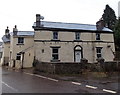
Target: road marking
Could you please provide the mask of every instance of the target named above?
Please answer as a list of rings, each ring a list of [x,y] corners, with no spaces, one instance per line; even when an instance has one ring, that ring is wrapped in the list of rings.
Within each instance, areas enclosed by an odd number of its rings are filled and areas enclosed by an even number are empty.
[[[96,89],[98,88],[93,86],[87,85],[85,86],[88,88]]]
[[[24,72],[26,74],[39,77],[42,78],[50,80],[57,82],[59,81],[57,80],[52,78],[46,77],[40,75],[28,73]],[[103,90],[103,91],[111,93],[116,93],[118,92],[110,90],[104,89]],[[88,85],[85,86],[88,88],[97,89],[97,87]],[[18,91],[16,89],[10,86],[3,82],[1,82],[10,88],[16,90],[14,91]],[[72,82],[72,84],[79,85],[81,85],[81,83],[76,82]]]
[[[10,86],[6,83],[2,81],[2,83],[13,90],[17,92],[18,90]]]
[[[24,72],[25,74],[32,75],[33,77],[34,74]]]
[[[52,80],[53,81],[58,82],[58,80],[51,78],[47,78],[48,80]]]
[[[42,78],[50,80],[57,82],[59,81],[57,80],[52,78],[46,77],[40,75],[28,73],[24,72],[26,74],[39,77]]]
[[[33,75],[41,78],[47,79],[48,78],[40,75],[35,74]]]
[[[81,83],[75,82],[71,82],[76,85],[81,85]]]
[[[111,90],[103,89],[103,91],[111,93],[118,93],[116,92]]]

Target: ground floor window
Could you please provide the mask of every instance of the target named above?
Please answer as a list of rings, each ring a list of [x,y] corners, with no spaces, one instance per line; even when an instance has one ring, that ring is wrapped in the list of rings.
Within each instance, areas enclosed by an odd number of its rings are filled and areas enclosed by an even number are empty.
[[[20,60],[21,58],[21,54],[19,53],[17,53],[16,58],[16,60]]]
[[[58,53],[59,49],[60,48],[52,48],[52,60],[58,60],[59,58],[59,51]]]
[[[102,57],[102,47],[96,47],[96,51],[97,57],[98,58]]]

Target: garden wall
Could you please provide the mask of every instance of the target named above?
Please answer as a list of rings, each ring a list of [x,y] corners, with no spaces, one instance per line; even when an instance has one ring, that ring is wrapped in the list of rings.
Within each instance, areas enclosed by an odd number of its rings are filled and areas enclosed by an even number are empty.
[[[35,65],[35,70],[42,72],[50,73],[59,74],[81,74],[86,71],[93,72],[109,72],[120,71],[120,62],[112,62],[96,63],[53,63],[41,62],[37,62]]]

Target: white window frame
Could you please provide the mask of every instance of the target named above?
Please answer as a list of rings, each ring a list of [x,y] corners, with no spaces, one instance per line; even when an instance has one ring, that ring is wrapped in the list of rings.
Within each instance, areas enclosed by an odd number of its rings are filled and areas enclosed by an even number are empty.
[[[21,55],[22,54],[18,53],[16,55],[16,60],[21,60]]]
[[[101,58],[102,56],[102,47],[96,47],[96,54],[97,58]]]
[[[52,48],[52,60],[53,60],[59,60],[59,48]],[[57,52],[54,52],[54,49],[57,49]],[[55,57],[53,56],[57,56],[57,59]]]

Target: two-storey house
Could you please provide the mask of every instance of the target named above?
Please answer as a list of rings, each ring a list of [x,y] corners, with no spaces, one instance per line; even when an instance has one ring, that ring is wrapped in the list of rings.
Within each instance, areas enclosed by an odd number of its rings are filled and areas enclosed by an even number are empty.
[[[81,58],[85,58],[91,63],[96,62],[96,59],[101,58],[101,57],[105,59],[105,61],[113,61],[114,57],[115,48],[114,46],[114,42],[113,31],[105,27],[104,28],[104,24],[102,20],[97,22],[96,25],[81,24],[73,23],[52,22],[45,21],[41,21],[41,17],[38,13],[36,16],[36,21],[33,26],[35,33],[34,40],[35,48],[34,46],[35,52],[35,59],[40,61],[41,62],[80,62]]]
[[[32,31],[18,31],[17,27],[15,25],[15,28],[13,28],[13,32],[9,33],[9,32],[6,33],[6,31],[8,31],[10,30],[7,28],[5,32],[6,34],[5,34],[2,39],[3,39],[3,54],[2,58],[3,56],[2,60],[3,64],[7,64],[8,66],[18,68],[26,68],[34,66],[31,64],[33,64],[34,56],[34,32]],[[8,34],[9,36],[7,36]],[[9,37],[9,39],[7,38]]]

